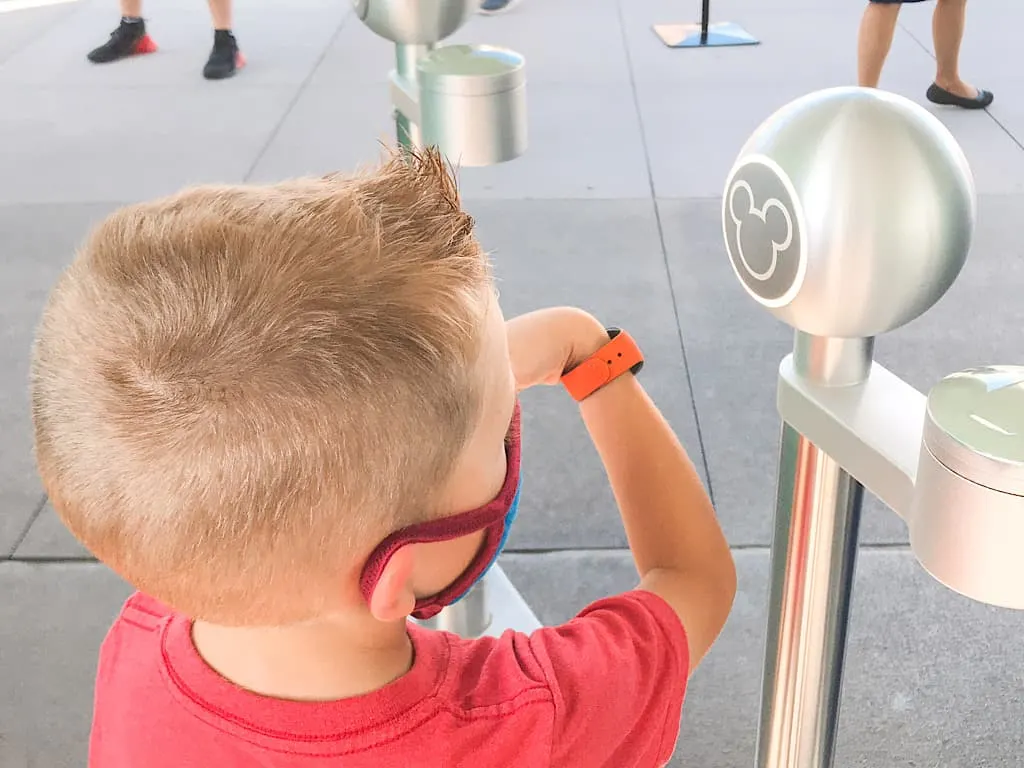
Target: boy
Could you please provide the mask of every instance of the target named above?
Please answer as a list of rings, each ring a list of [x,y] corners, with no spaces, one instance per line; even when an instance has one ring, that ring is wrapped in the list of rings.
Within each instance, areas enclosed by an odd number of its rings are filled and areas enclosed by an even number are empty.
[[[141,591],[126,604],[101,650],[90,752],[92,768],[363,766],[657,766],[673,753],[686,680],[726,621],[735,589],[734,565],[708,499],[681,446],[634,376],[640,355],[625,333],[610,334],[586,312],[559,307],[504,322],[483,253],[440,156],[396,156],[369,176],[301,180],[264,187],[205,187],[118,211],[98,227],[54,290],[40,326],[33,365],[33,411],[38,462],[45,486],[63,521],[99,558]],[[641,578],[637,590],[593,604],[568,625],[470,641],[410,624],[458,598],[494,561],[518,502],[519,446],[517,391],[562,380],[563,372],[612,482]]]

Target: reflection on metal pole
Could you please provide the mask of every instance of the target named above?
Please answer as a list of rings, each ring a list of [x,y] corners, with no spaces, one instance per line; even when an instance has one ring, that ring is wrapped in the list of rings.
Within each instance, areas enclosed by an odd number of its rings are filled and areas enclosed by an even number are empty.
[[[489,595],[486,580],[480,580],[462,600],[444,609],[434,618],[423,623],[433,629],[451,632],[464,637],[478,637],[485,634],[492,620],[488,606]]]
[[[821,768],[832,765],[834,751],[863,489],[838,463],[787,424],[783,425],[771,563],[771,587],[758,749],[758,768]],[[794,358],[797,373],[810,384],[826,387],[849,387],[865,382],[871,371],[873,340],[823,338],[797,331]]]
[[[396,61],[395,74],[405,88],[407,93],[415,93],[417,89],[417,68],[419,61],[433,50],[434,45],[415,45],[398,43],[395,47]],[[396,126],[396,137],[399,145],[407,149],[422,148],[421,132],[418,124],[401,109],[395,108],[394,115]]]
[[[463,637],[479,637],[485,632],[490,624],[490,612],[487,606],[487,582],[482,580],[477,582],[464,598],[455,604],[445,608],[427,624],[431,629],[452,632]]]
[[[780,472],[771,560],[771,595],[761,707],[757,765],[761,768],[819,768],[832,765],[842,683],[842,675],[863,488],[831,459],[789,426],[783,425]]]

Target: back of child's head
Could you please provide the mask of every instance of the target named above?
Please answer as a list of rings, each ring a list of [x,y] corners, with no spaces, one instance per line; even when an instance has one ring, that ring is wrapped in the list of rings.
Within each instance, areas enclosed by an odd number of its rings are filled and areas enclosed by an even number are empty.
[[[330,607],[327,584],[354,570],[388,531],[436,515],[435,498],[480,414],[479,378],[475,366],[491,276],[444,162],[435,154],[394,156],[373,173],[260,186],[207,186],[119,210],[97,227],[57,285],[44,312],[35,348],[32,397],[37,459],[45,487],[63,522],[92,552],[137,588],[192,616],[224,624],[280,624],[311,619]]]

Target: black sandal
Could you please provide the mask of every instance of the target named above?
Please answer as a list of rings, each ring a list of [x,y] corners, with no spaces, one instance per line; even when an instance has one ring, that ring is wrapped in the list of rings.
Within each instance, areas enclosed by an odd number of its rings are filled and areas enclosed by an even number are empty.
[[[926,97],[931,103],[947,106],[954,106],[970,110],[985,109],[993,102],[994,96],[990,91],[979,89],[976,97],[972,98],[964,97],[948,91],[933,83],[926,92]]]

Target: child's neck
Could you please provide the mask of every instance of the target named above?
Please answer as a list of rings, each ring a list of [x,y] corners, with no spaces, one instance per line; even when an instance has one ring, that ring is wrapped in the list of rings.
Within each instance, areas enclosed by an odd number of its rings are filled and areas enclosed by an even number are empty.
[[[367,618],[354,622],[329,620],[309,624],[270,628],[232,628],[195,621],[192,631],[193,642],[203,659],[222,676],[241,687],[265,696],[284,699],[324,701],[358,696],[379,689],[405,674],[412,667],[413,651],[404,621],[386,625]]]

